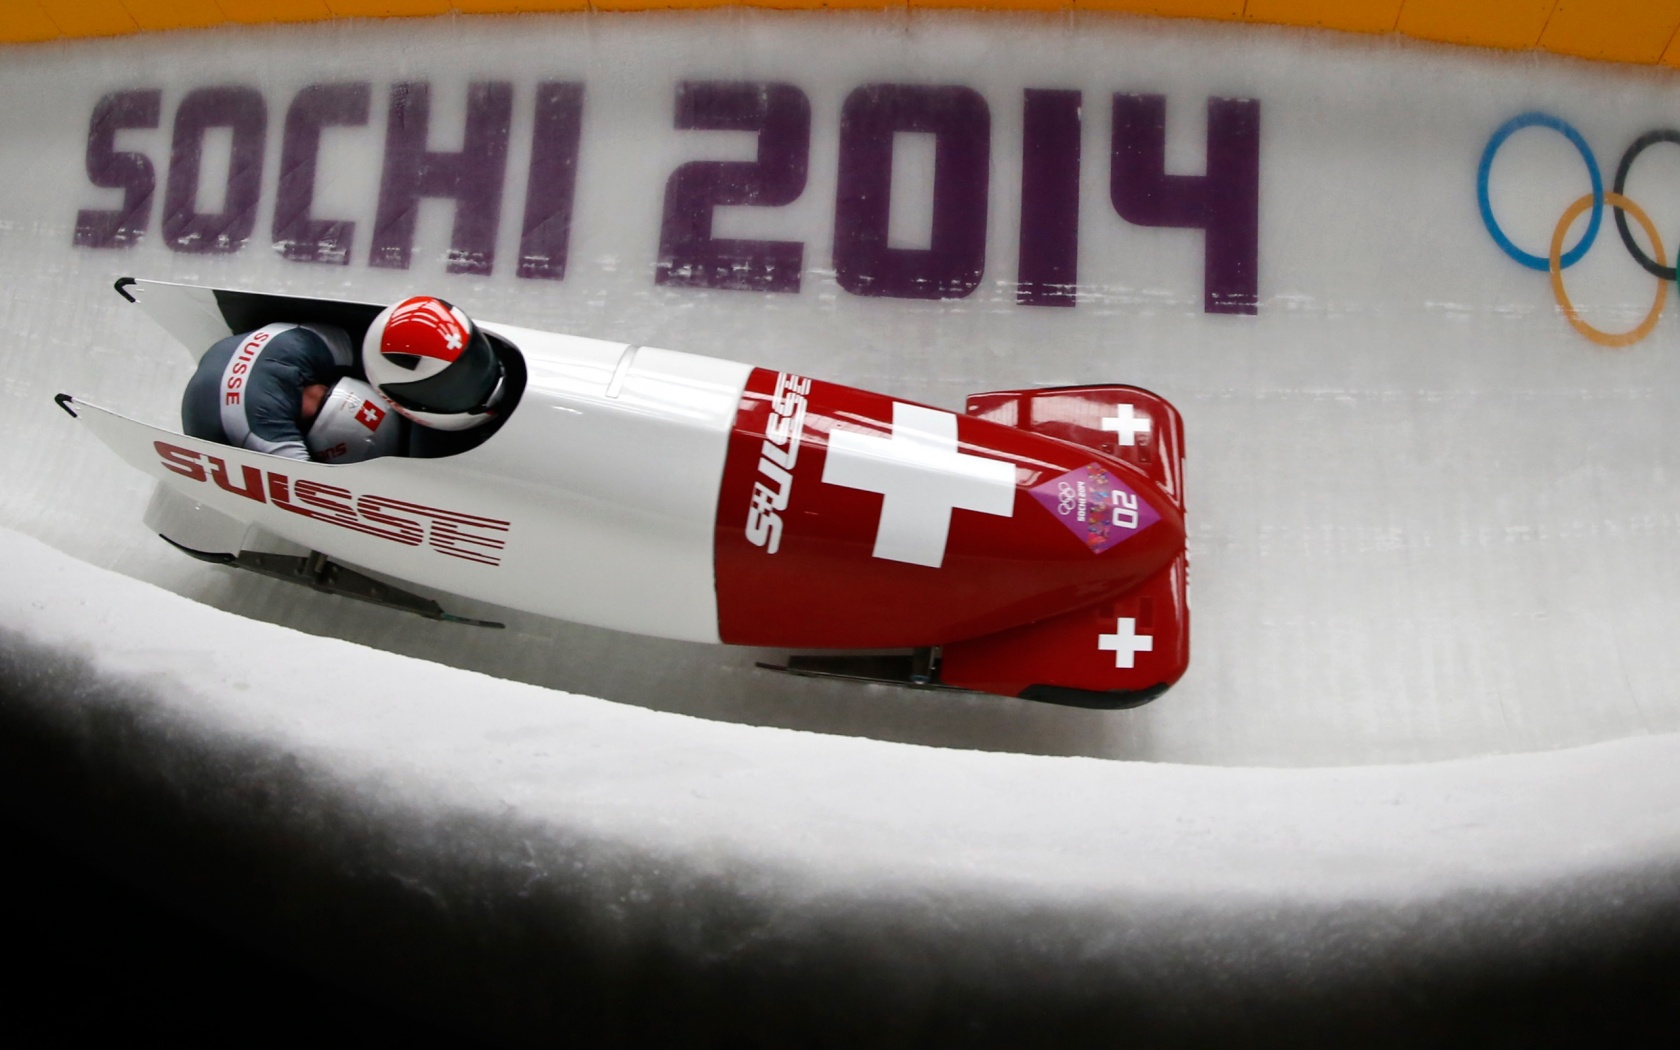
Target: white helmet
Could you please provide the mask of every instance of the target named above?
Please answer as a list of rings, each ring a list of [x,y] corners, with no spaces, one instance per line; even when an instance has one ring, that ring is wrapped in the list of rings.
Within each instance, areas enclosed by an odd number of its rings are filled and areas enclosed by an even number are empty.
[[[399,452],[401,448],[401,419],[390,402],[368,384],[358,379],[346,377],[338,380],[323,400],[319,413],[305,436],[305,443],[312,457],[320,461],[332,464],[354,463]]]
[[[425,426],[445,430],[465,430],[487,421],[505,386],[503,368],[487,338],[463,311],[436,297],[416,296],[383,310],[370,326],[363,342],[363,367],[371,383],[406,417]]]

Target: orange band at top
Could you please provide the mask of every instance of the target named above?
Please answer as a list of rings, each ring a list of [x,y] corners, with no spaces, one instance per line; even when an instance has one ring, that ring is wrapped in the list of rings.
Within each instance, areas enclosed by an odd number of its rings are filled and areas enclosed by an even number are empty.
[[[951,8],[1004,11],[1097,11],[1323,28],[1366,33],[1394,33],[1446,43],[1517,50],[1540,50],[1592,59],[1680,68],[1680,0],[0,0],[0,44],[216,26],[374,17],[418,17],[448,14],[671,10],[734,6],[793,10]]]

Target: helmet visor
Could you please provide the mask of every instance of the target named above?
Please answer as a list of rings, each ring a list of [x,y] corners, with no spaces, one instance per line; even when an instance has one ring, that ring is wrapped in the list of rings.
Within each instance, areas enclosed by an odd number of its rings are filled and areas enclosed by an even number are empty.
[[[483,412],[501,377],[501,367],[487,337],[479,330],[458,358],[445,369],[427,378],[405,383],[383,383],[379,389],[396,404],[413,411],[444,414]]]

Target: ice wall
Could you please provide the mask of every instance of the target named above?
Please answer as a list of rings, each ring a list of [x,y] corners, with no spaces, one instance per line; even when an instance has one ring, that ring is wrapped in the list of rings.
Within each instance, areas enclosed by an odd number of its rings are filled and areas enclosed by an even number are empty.
[[[1561,959],[1611,975],[1642,931],[1673,928],[1676,578],[1672,297],[1634,256],[1666,266],[1635,216],[1630,251],[1605,208],[1578,263],[1593,204],[1560,236],[1558,282],[1517,259],[1548,254],[1558,220],[1594,183],[1638,205],[1661,240],[1680,214],[1669,73],[1336,36],[1096,18],[719,15],[478,19],[204,32],[7,50],[0,77],[0,320],[9,334],[0,399],[3,710],[149,806],[309,877],[328,900],[374,886],[440,945],[476,945],[511,975],[531,942],[488,935],[530,922],[553,933],[522,1009],[579,964],[629,1013],[653,966],[695,997],[758,986],[847,1003],[863,1031],[963,1031],[954,1001],[1030,1027],[1037,1002],[1058,1001],[1075,1017],[1184,1032],[1199,1002],[1264,1016],[1285,989],[1392,1012],[1476,973],[1531,974]],[[496,634],[418,621],[186,561],[139,526],[147,487],[50,403],[60,389],[153,422],[171,421],[190,358],[109,289],[123,275],[374,300],[433,290],[487,318],[744,359],[955,407],[971,390],[1079,382],[1135,382],[1170,396],[1186,415],[1196,656],[1183,684],[1147,709],[1109,714],[777,678],[752,669],[756,653],[657,642],[462,606],[510,622]],[[279,896],[255,925],[322,950],[344,931],[287,929],[298,903]],[[396,965],[391,921],[358,932],[374,968]],[[757,205],[717,205],[731,169],[755,186]],[[408,995],[456,971],[408,957]],[[325,690],[296,668],[331,668],[367,688]]]
[[[17,49],[5,64],[2,312],[14,340],[8,358],[0,520],[100,563],[240,612],[531,682],[706,716],[961,746],[1228,764],[1363,763],[1552,748],[1677,728],[1680,654],[1669,644],[1676,495],[1666,467],[1675,411],[1672,307],[1637,345],[1609,351],[1565,323],[1549,280],[1504,253],[1478,211],[1478,164],[1503,123],[1538,110],[1576,127],[1607,189],[1628,147],[1663,122],[1675,93],[1668,73],[1355,38],[1123,19],[811,18],[728,13],[692,17],[480,19],[205,32]],[[136,525],[144,487],[50,405],[58,389],[156,421],[170,421],[189,358],[107,289],[124,274],[379,300],[431,289],[489,318],[744,359],[956,407],[970,390],[1120,380],[1165,392],[1187,416],[1196,625],[1194,667],[1169,701],[1121,718],[777,680],[750,670],[754,655],[664,644],[517,618],[503,637],[413,623],[186,563]],[[1562,210],[1591,187],[1581,153],[1558,129],[1520,128],[1493,155],[1485,178],[1491,214],[1519,251],[1543,254]],[[1602,217],[1592,251],[1562,274],[1583,321],[1613,333],[1635,328],[1659,291]],[[1625,188],[1662,231],[1680,210],[1672,145],[1638,150]],[[718,206],[728,169],[705,162],[742,161],[760,206]],[[1164,113],[1161,162],[1148,153],[1153,113]]]
[[[1679,907],[1671,874],[1680,859],[1680,764],[1673,735],[1501,758],[1353,768],[1222,769],[913,747],[693,719],[509,682],[253,622],[78,562],[16,533],[0,529],[0,789],[143,881],[379,1000],[499,1041],[589,1035],[620,1042],[1066,1046],[1120,1033],[1161,1046],[1287,1036],[1397,1044],[1494,1026],[1508,1039],[1557,1036],[1557,1022],[1604,1014],[1599,1036],[1653,1016]]]

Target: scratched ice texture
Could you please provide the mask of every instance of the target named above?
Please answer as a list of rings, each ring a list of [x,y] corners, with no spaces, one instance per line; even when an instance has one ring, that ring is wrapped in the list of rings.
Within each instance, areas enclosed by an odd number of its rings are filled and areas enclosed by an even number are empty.
[[[1512,261],[1478,215],[1476,170],[1493,132],[1514,115],[1543,110],[1577,127],[1607,189],[1628,145],[1669,119],[1680,87],[1659,71],[1316,34],[1123,19],[807,18],[738,14],[636,18],[462,19],[203,32],[10,49],[0,67],[0,635],[6,669],[72,737],[103,707],[131,713],[159,754],[273,756],[293,797],[264,813],[351,812],[366,835],[316,845],[359,857],[450,916],[494,913],[496,878],[460,875],[477,859],[519,885],[505,897],[582,916],[602,950],[648,938],[701,965],[856,953],[907,1011],[960,971],[977,1002],[1063,982],[1109,1003],[1123,986],[1188,1011],[1228,1001],[1246,973],[1286,974],[1297,989],[1491,949],[1504,961],[1566,955],[1664,898],[1680,849],[1679,479],[1670,468],[1680,406],[1673,309],[1636,345],[1602,348],[1568,325],[1546,275]],[[998,698],[792,680],[754,669],[761,653],[659,642],[458,603],[455,611],[509,621],[499,633],[422,621],[188,561],[140,526],[148,485],[51,404],[60,390],[155,423],[171,423],[190,357],[109,288],[124,275],[378,301],[433,290],[485,318],[746,360],[957,408],[972,390],[1118,380],[1163,392],[1185,415],[1194,620],[1192,668],[1177,689],[1140,711],[1094,714]],[[862,84],[967,87],[990,114],[982,279],[961,299],[857,295],[835,273],[842,111]],[[792,203],[716,209],[711,236],[802,245],[794,292],[780,250],[774,291],[657,282],[667,178],[686,162],[753,159],[751,133],[677,129],[672,110],[686,80],[791,84],[810,106],[806,180]],[[1165,96],[1167,171],[1195,177],[1207,163],[1209,98],[1259,100],[1258,298],[1254,314],[1207,311],[1202,231],[1138,227],[1118,217],[1109,180],[1113,95]],[[415,83],[428,84],[431,153],[461,151],[469,97],[508,107],[504,191],[495,227],[457,231],[451,202],[431,198],[381,215],[379,202],[393,107],[414,117]],[[1023,99],[1078,125],[1077,281],[1049,306],[1018,303],[1019,247],[1069,215],[1022,191]],[[1544,254],[1561,213],[1589,187],[1583,153],[1554,129],[1518,130],[1487,164],[1488,205],[1517,250]],[[320,262],[285,258],[300,169],[283,164],[288,113],[308,85],[350,82],[338,119],[320,121],[310,216],[351,222]],[[1594,251],[1563,275],[1581,320],[1607,332],[1633,329],[1650,308],[1655,281],[1629,257],[1605,213]],[[542,84],[583,84],[570,238],[524,238],[533,141],[553,149],[568,93]],[[889,248],[929,247],[940,208],[929,136],[894,135]],[[1680,156],[1661,142],[1641,153],[1624,188],[1662,231],[1680,229]],[[196,105],[244,116],[202,132],[196,178],[172,158],[172,138]],[[213,757],[192,759],[207,809],[241,804]],[[413,218],[407,269],[370,262]],[[90,148],[92,114],[116,94],[126,115]],[[627,479],[627,499],[657,498],[653,477]]]
[[[1497,897],[1600,874],[1633,872],[1680,858],[1680,741],[1672,735],[1643,736],[1553,752],[1417,763],[1308,768],[1210,767],[921,747],[693,718],[512,682],[234,616],[65,556],[34,539],[4,529],[0,549],[9,584],[0,601],[22,678],[72,664],[86,667],[86,685],[57,691],[67,720],[127,695],[157,723],[297,757],[312,791],[341,792],[394,819],[453,811],[494,823],[514,820],[535,843],[631,847],[651,858],[650,880],[680,878],[664,865],[761,869],[819,895],[852,887],[892,898],[926,884],[961,901],[1013,895],[1018,903],[1166,907],[1202,900],[1210,909],[1314,901],[1404,909],[1478,890]],[[297,688],[298,668],[330,668],[333,688]],[[548,856],[544,878],[565,879],[569,864]]]
[[[662,19],[464,19],[189,33],[16,49],[0,68],[0,316],[9,335],[0,387],[0,523],[93,564],[256,620],[551,689],[557,712],[584,695],[707,721],[820,732],[887,743],[1219,766],[1355,766],[1547,751],[1680,730],[1680,647],[1673,646],[1680,494],[1669,467],[1680,403],[1672,308],[1643,342],[1620,350],[1594,346],[1561,317],[1547,275],[1515,264],[1492,240],[1477,211],[1477,164],[1494,129],[1517,113],[1542,109],[1580,128],[1607,185],[1624,148],[1674,107],[1673,80],[1649,70],[1368,39],[1121,19],[1021,20],[1002,34],[967,16],[824,20],[730,14]],[[486,318],[747,360],[957,408],[969,391],[1039,384],[1126,381],[1164,392],[1185,415],[1194,620],[1192,669],[1176,689],[1150,707],[1120,715],[783,678],[753,668],[761,653],[660,642],[464,605],[458,611],[509,620],[501,633],[429,624],[182,559],[139,525],[147,485],[52,406],[61,389],[151,422],[171,423],[191,358],[109,289],[122,274],[379,301],[434,290]],[[861,84],[958,84],[978,96],[990,119],[983,278],[966,298],[928,299],[853,294],[835,276],[842,111]],[[688,161],[753,159],[752,134],[673,126],[681,81],[790,83],[809,101],[808,175],[791,204],[716,209],[712,235],[803,245],[798,292],[699,288],[655,281],[668,176]],[[1260,111],[1258,293],[1254,315],[1209,313],[1204,304],[1204,233],[1123,222],[1109,193],[1113,96],[1165,96],[1167,171],[1196,176],[1207,163],[1209,99],[1256,98]],[[377,213],[389,112],[411,83],[428,84],[431,152],[461,150],[473,82],[510,83],[505,188],[493,234],[456,232],[451,201],[420,198],[407,269],[372,262],[393,218]],[[1077,305],[1051,308],[1018,304],[1023,99],[1030,88],[1081,92]],[[341,265],[284,258],[273,237],[288,108],[308,84],[366,82],[366,119],[322,123],[311,214],[354,222]],[[575,197],[563,280],[518,276],[534,115],[546,83],[583,83]],[[1544,253],[1558,214],[1588,186],[1581,153],[1560,133],[1532,127],[1513,134],[1489,167],[1490,206],[1519,248]],[[75,247],[80,212],[121,212],[126,194],[107,157],[101,186],[90,175],[90,120],[103,97],[156,92],[156,118],[116,129],[104,150],[144,158],[154,190],[140,237],[128,247]],[[1607,331],[1632,328],[1648,310],[1655,282],[1621,249],[1607,214],[1595,250],[1565,278],[1584,319]],[[203,133],[196,184],[170,151],[201,89],[230,85],[261,109],[260,177],[228,127]],[[897,134],[891,243],[925,247],[938,204],[927,135]],[[1642,153],[1625,189],[1664,230],[1680,215],[1679,155],[1661,144]],[[234,212],[232,251],[194,251],[168,205],[183,195],[200,216]],[[628,479],[626,498],[648,499],[652,478]],[[495,255],[461,264],[463,238]]]
[[[377,1000],[515,1041],[579,1030],[683,1043],[752,1035],[778,1043],[871,1041],[893,1032],[904,1045],[1069,1045],[1107,1032],[1156,1033],[1169,1045],[1205,1045],[1239,1031],[1413,1031],[1459,999],[1567,973],[1566,1000],[1490,1012],[1506,1030],[1539,1031],[1599,995],[1619,1004],[1594,1030],[1620,1031],[1669,985],[1622,962],[1640,941],[1673,930],[1673,871],[1680,858],[1680,737],[1655,734],[1544,752],[1415,763],[1299,768],[1221,767],[926,747],[696,718],[512,682],[233,615],[67,556],[12,530],[0,530],[0,690],[10,694],[8,722],[46,724],[143,796],[127,810],[162,817],[144,836],[210,827],[226,845],[141,862],[204,887],[204,857],[233,853],[236,865],[191,903]],[[20,719],[19,691],[38,706]]]

